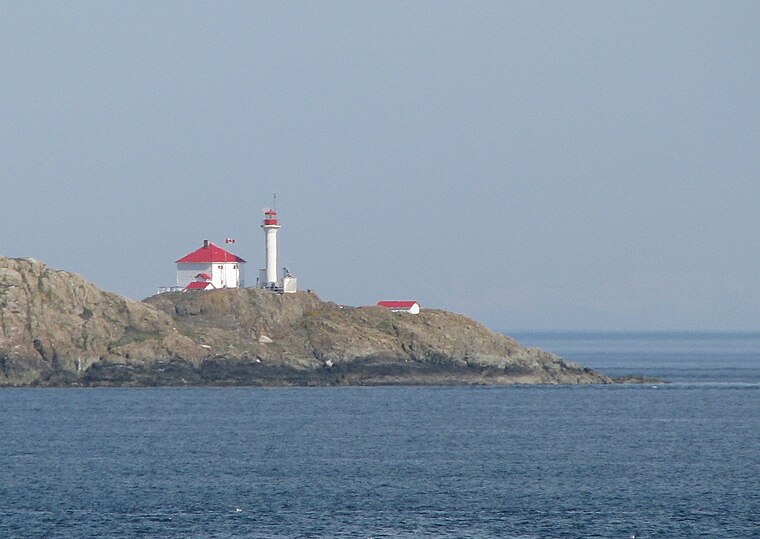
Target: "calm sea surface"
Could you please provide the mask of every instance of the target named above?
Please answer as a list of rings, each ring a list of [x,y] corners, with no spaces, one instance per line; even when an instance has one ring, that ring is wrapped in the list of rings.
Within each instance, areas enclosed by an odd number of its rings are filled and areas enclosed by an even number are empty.
[[[533,334],[518,335],[518,339],[611,374],[641,373],[669,378],[675,383],[639,386],[458,388],[139,389],[0,389],[0,537],[496,537],[531,538],[760,537],[760,335],[610,334]]]

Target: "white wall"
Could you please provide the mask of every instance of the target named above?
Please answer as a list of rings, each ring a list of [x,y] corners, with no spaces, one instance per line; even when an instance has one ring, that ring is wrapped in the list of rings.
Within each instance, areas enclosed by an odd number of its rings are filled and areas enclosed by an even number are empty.
[[[232,288],[244,286],[244,263],[230,262],[216,262],[212,264],[196,263],[185,263],[177,264],[177,285],[185,288],[200,273],[208,273],[211,277],[211,282],[215,288]]]
[[[215,263],[214,266],[212,276],[212,283],[218,288],[224,288],[222,287],[233,288],[240,287],[243,279],[242,272],[244,264],[235,262],[229,262],[225,263]]]
[[[292,277],[284,277],[282,281],[282,287],[284,293],[293,293],[297,292],[297,278],[290,276]]]

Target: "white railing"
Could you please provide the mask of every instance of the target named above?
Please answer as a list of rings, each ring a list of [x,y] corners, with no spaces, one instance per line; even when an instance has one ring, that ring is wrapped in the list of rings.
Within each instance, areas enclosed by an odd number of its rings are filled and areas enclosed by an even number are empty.
[[[158,288],[157,293],[158,294],[168,293],[173,292],[180,292],[184,290],[184,288],[179,286],[164,286]]]

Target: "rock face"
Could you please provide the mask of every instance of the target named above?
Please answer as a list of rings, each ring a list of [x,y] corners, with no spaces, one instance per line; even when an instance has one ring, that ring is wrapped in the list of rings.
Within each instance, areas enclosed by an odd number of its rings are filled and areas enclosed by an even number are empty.
[[[258,289],[235,289],[164,294],[136,302],[102,291],[79,276],[50,268],[35,260],[0,258],[0,385],[274,385],[611,383],[609,378],[536,349],[526,349],[508,337],[493,332],[466,317],[438,310],[424,310],[418,315],[394,313],[381,307],[344,308],[305,292],[281,295]]]
[[[14,259],[0,258],[0,384],[22,385],[40,383],[63,384],[81,380],[94,364],[110,360],[130,361],[132,348],[139,348],[140,361],[146,363],[167,357],[181,356],[195,361],[205,355],[202,347],[177,331],[170,316],[150,306],[102,291],[78,275],[51,269],[32,259]]]

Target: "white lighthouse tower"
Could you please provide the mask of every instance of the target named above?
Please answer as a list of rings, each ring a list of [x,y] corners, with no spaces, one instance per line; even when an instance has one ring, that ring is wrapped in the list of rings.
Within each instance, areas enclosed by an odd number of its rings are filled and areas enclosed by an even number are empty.
[[[266,209],[264,212],[264,218],[261,226],[265,233],[265,241],[266,263],[264,271],[264,281],[262,284],[266,287],[270,288],[278,285],[277,270],[277,250],[278,246],[277,235],[281,226],[277,217],[277,212],[273,209]]]
[[[297,282],[295,277],[291,275],[287,268],[284,269],[284,275],[282,279],[278,278],[277,264],[278,250],[278,232],[281,227],[276,210],[274,208],[268,208],[263,211],[263,222],[261,226],[265,234],[265,244],[266,264],[265,268],[260,270],[259,283],[259,288],[266,288],[285,293],[293,293],[297,291]]]

